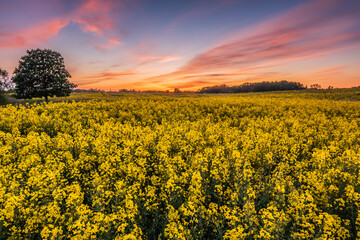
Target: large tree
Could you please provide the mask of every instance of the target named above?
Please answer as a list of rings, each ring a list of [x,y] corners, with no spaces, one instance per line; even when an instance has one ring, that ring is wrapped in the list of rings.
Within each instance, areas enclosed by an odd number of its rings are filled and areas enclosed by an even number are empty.
[[[68,78],[72,77],[65,68],[64,60],[60,53],[49,49],[34,49],[32,50],[27,50],[27,54],[20,58],[19,65],[14,72],[13,82],[15,83],[15,98],[26,98],[30,99],[34,97],[38,97],[40,98],[45,97],[46,102],[48,102],[48,97],[58,96],[56,97],[69,96],[71,92],[76,86],[75,84],[69,82]]]

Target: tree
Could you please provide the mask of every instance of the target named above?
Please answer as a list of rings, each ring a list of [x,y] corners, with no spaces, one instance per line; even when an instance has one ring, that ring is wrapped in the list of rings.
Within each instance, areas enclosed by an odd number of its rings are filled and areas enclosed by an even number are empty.
[[[317,84],[312,84],[311,86],[310,84],[310,88],[317,89],[321,89],[321,85]]]
[[[199,90],[198,92],[203,93],[230,93],[253,92],[261,92],[270,91],[293,90],[298,90],[305,89],[305,88],[301,83],[297,82],[291,82],[284,80],[280,81],[275,81],[269,82],[267,81],[251,83],[244,83],[240,85],[231,86],[231,87],[224,84],[222,85],[217,85],[213,86],[205,87]]]
[[[0,93],[4,91],[8,88],[9,83],[8,78],[8,73],[7,71],[0,68]]]
[[[47,49],[33,49],[31,50],[27,50],[27,54],[20,58],[19,65],[14,72],[13,82],[15,83],[15,97],[18,98],[30,99],[34,97],[38,97],[40,98],[45,97],[45,101],[48,102],[48,97],[58,96],[56,97],[69,96],[71,92],[76,86],[75,84],[69,82],[68,80],[71,76],[65,68],[64,60],[60,53]]]
[[[8,72],[7,71],[0,68],[0,76],[3,77],[7,77],[8,76]]]
[[[6,99],[3,93],[11,89],[12,87],[12,83],[8,76],[8,72],[5,70],[0,68],[0,104],[2,104],[6,102]]]

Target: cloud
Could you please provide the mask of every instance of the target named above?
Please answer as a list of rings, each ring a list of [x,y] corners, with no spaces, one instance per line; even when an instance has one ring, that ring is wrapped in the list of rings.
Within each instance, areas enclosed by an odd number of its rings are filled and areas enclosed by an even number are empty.
[[[171,52],[163,55],[163,51],[162,51],[158,49],[158,45],[151,41],[142,41],[132,48],[128,50],[129,57],[132,61],[136,62],[136,66],[142,66],[148,64],[159,64],[173,62],[178,61],[183,59],[184,57],[178,55]]]
[[[358,13],[360,12],[358,7],[346,7],[341,0],[317,0],[300,6],[275,17],[251,26],[234,34],[216,47],[210,49],[194,57],[176,71],[171,73],[153,77],[148,80],[151,81],[158,79],[162,81],[175,81],[181,78],[194,78],[193,75],[199,76],[194,83],[198,82],[202,77],[207,78],[219,78],[216,73],[229,74],[247,73],[251,69],[257,69],[256,72],[261,73],[267,68],[270,69],[280,68],[292,64],[296,64],[297,61],[302,60],[326,58],[326,54],[360,45],[360,23]],[[230,77],[238,77],[238,81],[249,80],[249,78],[237,76],[227,76]],[[260,78],[257,80],[266,80]]]
[[[109,1],[93,0],[88,0],[79,8],[73,13],[71,18],[73,22],[80,23],[81,27],[84,32],[91,32],[95,33],[99,35],[103,35],[105,30],[109,30],[113,28],[115,24],[114,20],[110,16],[111,11],[113,7],[113,2]]]
[[[330,75],[342,73],[347,67],[343,65],[337,65],[335,66],[329,66],[315,69],[315,73],[321,75]]]
[[[157,88],[166,89],[178,88],[188,90],[197,90],[202,87],[216,85],[221,84],[234,85],[238,85],[247,82],[253,82],[271,80],[275,78],[281,79],[285,79],[289,75],[285,73],[271,72],[267,72],[263,73],[253,73],[249,75],[233,74],[209,74],[203,75],[181,76],[176,77],[168,75],[163,75],[162,78],[154,78],[150,80],[135,83],[134,85],[138,87],[145,87],[149,88],[156,86]]]
[[[264,73],[254,73],[250,75],[246,74],[242,75],[243,74],[213,74],[194,76],[186,76],[185,78],[190,80],[184,81],[185,80],[179,81],[167,82],[163,82],[163,86],[170,88],[174,88],[175,87],[185,89],[190,89],[195,90],[200,88],[200,87],[220,84],[235,85],[241,84],[247,82],[251,82],[271,80],[275,78],[283,79],[287,74],[275,72],[266,72]],[[238,77],[241,76],[241,78]]]
[[[227,78],[232,77],[245,76],[258,75],[258,73],[216,73],[212,74],[203,74],[187,75],[180,77],[183,79],[203,78],[210,78],[214,79],[221,78]]]
[[[79,24],[81,29],[85,32],[89,32],[102,37],[107,41],[103,44],[97,44],[93,47],[101,51],[121,45],[121,43],[118,38],[119,38],[119,33],[115,34],[116,21],[115,20],[116,16],[114,13],[114,9],[118,9],[120,5],[118,1],[102,0],[88,0],[83,4],[71,14],[71,21]]]
[[[165,87],[168,88],[174,88],[187,89],[197,87],[203,85],[214,85],[214,82],[210,81],[202,80],[193,80],[195,81],[179,82],[165,84]]]
[[[152,62],[163,63],[171,62],[183,59],[183,57],[176,55],[140,55],[136,57],[138,58],[137,59],[141,61],[140,65],[142,65],[147,64]]]
[[[86,77],[91,79],[96,78],[104,78],[115,77],[131,75],[135,75],[137,73],[134,71],[120,71],[122,72],[110,73],[105,73],[93,76]]]
[[[112,48],[116,46],[122,45],[122,43],[115,38],[108,38],[106,44],[95,45],[95,48],[101,51],[105,50],[106,49]]]
[[[15,48],[32,46],[32,45],[43,42],[57,35],[61,29],[67,26],[71,22],[77,23],[82,31],[92,33],[104,39],[107,43],[95,45],[97,49],[101,50],[114,47],[120,45],[121,43],[118,38],[121,34],[115,31],[116,23],[114,19],[116,17],[112,14],[115,9],[120,6],[118,2],[106,0],[103,1],[99,0],[87,0],[71,11],[59,13],[57,17],[50,19],[44,19],[31,23],[27,23],[25,28],[7,31],[2,30],[0,37],[0,48]],[[54,0],[52,7],[55,8],[59,7],[60,2]],[[48,9],[51,6],[47,6]]]
[[[279,17],[254,26],[247,30],[250,34],[237,36],[234,40],[211,49],[197,56],[191,60],[184,66],[179,69],[179,72],[205,72],[209,70],[231,70],[235,68],[240,69],[250,66],[267,63],[278,63],[298,60],[312,57],[354,46],[359,43],[360,37],[360,30],[355,30],[359,25],[358,11],[346,11],[338,13],[333,12],[340,2],[332,0],[328,1],[319,0],[297,8]]]
[[[66,19],[56,18],[58,19],[48,20],[45,22],[38,23],[36,27],[32,27],[21,30],[16,30],[8,32],[4,35],[0,35],[0,48],[16,48],[26,46],[30,46],[39,42],[43,42],[52,37],[56,36],[60,30],[62,28],[68,24],[68,20]]]
[[[129,70],[128,71],[112,72],[107,72],[95,75],[84,77],[77,79],[76,84],[82,87],[86,87],[89,85],[101,83],[103,84],[107,82],[112,81],[119,79],[119,77],[130,76],[135,75],[138,73],[137,72]]]
[[[71,21],[79,24],[83,32],[89,32],[101,37],[107,42],[103,44],[95,44],[94,47],[101,51],[118,46],[122,44],[119,39],[122,34],[115,30],[117,28],[117,24],[115,20],[118,16],[114,12],[115,9],[119,9],[122,6],[119,1],[101,0],[88,0],[85,2],[71,14]]]

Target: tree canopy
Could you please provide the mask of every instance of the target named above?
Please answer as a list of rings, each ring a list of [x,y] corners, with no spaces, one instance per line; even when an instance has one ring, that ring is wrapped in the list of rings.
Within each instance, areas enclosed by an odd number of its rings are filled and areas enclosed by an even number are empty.
[[[65,68],[64,60],[60,53],[49,49],[33,49],[31,50],[27,50],[27,54],[20,58],[19,65],[14,72],[13,82],[15,83],[15,98],[26,98],[30,99],[34,97],[38,97],[40,98],[45,97],[46,102],[48,101],[48,97],[58,96],[56,97],[69,96],[71,92],[76,86],[75,84],[69,82],[68,78],[72,77]]]

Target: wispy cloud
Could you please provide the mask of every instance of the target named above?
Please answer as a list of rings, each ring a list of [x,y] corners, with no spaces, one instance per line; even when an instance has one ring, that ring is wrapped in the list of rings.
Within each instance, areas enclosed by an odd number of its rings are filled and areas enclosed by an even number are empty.
[[[137,74],[137,72],[130,70],[126,70],[128,71],[112,72],[106,72],[94,75],[79,78],[77,81],[77,85],[81,87],[85,87],[86,88],[91,86],[95,84],[100,84],[98,83],[105,84],[111,82],[113,83],[122,78],[125,77],[133,76]]]
[[[157,78],[166,81],[166,78],[171,79],[177,79],[195,75],[207,77],[218,78],[218,75],[205,75],[209,73],[213,74],[220,73],[230,74],[235,73],[246,73],[253,67],[258,68],[257,72],[261,73],[267,68],[274,66],[278,68],[284,65],[294,64],[299,60],[325,58],[326,54],[352,47],[359,45],[360,41],[360,30],[359,9],[342,9],[342,2],[338,0],[317,0],[300,6],[281,15],[272,18],[249,27],[233,35],[223,43],[196,56],[176,71],[168,74],[158,76],[150,79],[150,81]],[[240,80],[250,79],[245,77],[241,78],[238,76]],[[200,81],[196,79],[195,83]]]
[[[106,49],[112,48],[123,44],[118,40],[115,38],[108,38],[107,41],[107,43],[98,45],[95,45],[95,48],[101,51],[102,51]]]
[[[139,55],[141,56],[137,56],[137,59],[141,61],[140,65],[143,65],[149,63],[155,62],[160,63],[164,63],[171,62],[183,59],[183,57],[176,55]]]
[[[236,39],[209,50],[197,56],[191,60],[184,66],[179,69],[179,72],[205,72],[209,70],[230,70],[242,68],[259,64],[269,63],[269,64],[292,61],[308,58],[332,52],[359,44],[360,36],[360,32],[352,27],[359,25],[358,11],[347,11],[342,13],[334,14],[333,11],[340,1],[329,1],[319,0],[302,6],[276,18],[252,27],[246,31],[252,32],[247,36],[241,35],[236,37]]]
[[[163,82],[161,83],[164,87],[169,88],[176,88],[174,87],[188,89],[190,88],[194,90],[199,88],[205,85],[215,85],[222,84],[235,85],[240,84],[246,82],[251,82],[271,80],[275,78],[282,79],[288,75],[284,73],[272,72],[262,72],[264,73],[241,74],[212,74],[200,75],[186,76],[181,78],[181,79],[168,82]]]
[[[131,75],[135,75],[137,73],[134,71],[120,71],[122,72],[108,73],[103,73],[98,75],[92,76],[86,77],[90,79],[99,78],[106,78],[115,77]]]
[[[159,76],[146,79],[146,81],[140,81],[133,84],[134,86],[139,87],[145,87],[151,89],[157,88],[164,89],[169,89],[176,88],[196,90],[204,86],[223,84],[234,85],[240,84],[246,82],[254,82],[259,81],[272,80],[275,78],[281,79],[285,79],[288,75],[287,73],[271,72],[263,72],[261,73],[232,74],[202,74],[198,75],[166,74]]]
[[[337,65],[335,66],[330,66],[318,68],[315,68],[314,71],[315,73],[325,75],[329,75],[342,73],[347,67],[343,65]]]

